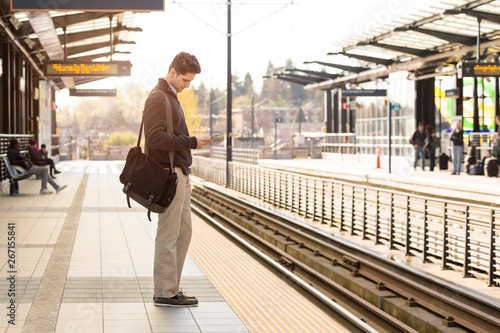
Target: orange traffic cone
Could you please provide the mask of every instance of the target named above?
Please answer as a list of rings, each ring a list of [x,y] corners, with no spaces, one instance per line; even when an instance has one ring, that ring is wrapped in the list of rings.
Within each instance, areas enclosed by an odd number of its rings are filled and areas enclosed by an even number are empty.
[[[380,163],[380,145],[381,144],[377,143],[377,164],[376,168],[381,168]]]

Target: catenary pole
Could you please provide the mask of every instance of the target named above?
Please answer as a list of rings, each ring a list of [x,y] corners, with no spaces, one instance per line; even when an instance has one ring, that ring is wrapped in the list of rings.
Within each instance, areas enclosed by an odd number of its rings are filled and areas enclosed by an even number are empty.
[[[226,187],[230,187],[230,176],[229,163],[232,159],[232,138],[231,134],[232,130],[232,84],[231,61],[231,0],[228,0],[227,5],[228,14],[227,15],[228,19],[227,36],[227,126],[226,145],[227,149],[226,158]]]

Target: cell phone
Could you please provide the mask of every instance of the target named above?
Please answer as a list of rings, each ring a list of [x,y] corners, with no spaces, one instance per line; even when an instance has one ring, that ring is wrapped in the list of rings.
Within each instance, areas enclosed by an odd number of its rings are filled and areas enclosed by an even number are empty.
[[[220,133],[215,133],[209,138],[214,139],[222,134]]]

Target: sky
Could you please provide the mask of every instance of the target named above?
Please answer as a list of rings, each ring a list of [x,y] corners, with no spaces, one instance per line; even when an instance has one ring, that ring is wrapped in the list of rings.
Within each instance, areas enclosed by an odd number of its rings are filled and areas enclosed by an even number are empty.
[[[329,52],[340,50],[336,44],[350,36],[381,27],[386,23],[436,2],[437,0],[410,1],[406,0],[234,0],[231,11],[232,45],[232,73],[242,79],[248,71],[252,76],[255,90],[259,93],[269,61],[276,67],[285,65],[288,58],[292,60],[297,67],[321,70],[317,65],[303,65],[303,61],[312,60],[331,62],[335,57],[325,55]],[[227,2],[223,0],[165,0],[165,12],[158,12],[137,14],[135,26],[142,28],[143,32],[131,32],[130,38],[138,44],[118,46],[118,50],[129,50],[131,55],[115,55],[114,60],[128,59],[133,63],[132,77],[112,78],[77,87],[109,89],[117,87],[131,80],[140,83],[147,91],[154,87],[158,78],[166,75],[170,62],[178,52],[185,51],[194,54],[199,60],[202,70],[193,82],[194,87],[198,87],[202,81],[208,89],[213,88],[225,90],[227,82]],[[79,101],[77,97],[69,97],[66,89],[57,94],[57,102],[59,107]]]

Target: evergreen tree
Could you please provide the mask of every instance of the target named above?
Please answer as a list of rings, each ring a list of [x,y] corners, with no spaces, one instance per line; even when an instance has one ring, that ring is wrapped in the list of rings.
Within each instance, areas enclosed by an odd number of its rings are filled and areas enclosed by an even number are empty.
[[[253,81],[251,76],[249,72],[247,72],[244,78],[243,87],[244,96],[245,95],[251,97],[255,97],[256,94],[255,93],[253,86]]]

